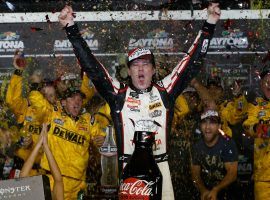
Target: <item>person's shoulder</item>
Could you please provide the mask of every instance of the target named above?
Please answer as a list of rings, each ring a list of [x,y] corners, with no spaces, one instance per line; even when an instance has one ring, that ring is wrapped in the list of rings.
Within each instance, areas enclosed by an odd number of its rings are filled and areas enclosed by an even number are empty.
[[[75,119],[75,121],[81,124],[88,124],[92,121],[91,120],[92,117],[90,113],[86,111],[82,111]],[[74,120],[74,119],[69,116],[70,119],[73,120]]]
[[[219,143],[222,147],[226,149],[227,148],[236,147],[236,143],[235,142],[232,138],[228,137],[226,137],[220,136],[220,140]]]
[[[233,140],[230,136],[229,138],[227,135],[222,136],[224,135],[220,135],[219,138],[219,143],[221,144],[225,144],[233,142]]]

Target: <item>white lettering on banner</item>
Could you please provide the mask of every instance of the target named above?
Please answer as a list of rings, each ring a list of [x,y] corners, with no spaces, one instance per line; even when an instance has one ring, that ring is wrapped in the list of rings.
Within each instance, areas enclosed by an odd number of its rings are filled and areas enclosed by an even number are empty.
[[[72,45],[69,40],[55,40],[54,45],[54,50],[57,51],[65,51],[69,50],[73,51],[73,49]],[[97,39],[91,39],[89,40],[85,40],[90,48],[90,49],[94,50],[98,50],[98,48],[99,44]]]
[[[10,72],[0,72],[0,76],[5,76],[9,77],[14,73]]]
[[[225,38],[212,38],[212,40],[210,42],[210,47],[208,48],[226,48],[227,46],[228,45],[233,47],[231,48],[248,48],[248,44],[249,45],[247,37],[242,37],[236,38],[230,37],[232,38],[227,38],[223,37]]]
[[[147,182],[149,181],[141,180],[137,180],[136,182],[132,183],[122,183],[120,186],[120,194],[128,194],[135,195],[150,196],[152,193],[152,187],[150,187],[156,183],[152,181]]]
[[[144,47],[151,49],[155,48],[160,49],[168,49],[173,48],[173,39],[171,38],[163,38],[145,39],[140,39],[138,40],[131,38],[129,42],[129,49],[132,49],[139,46]]]
[[[31,191],[30,185],[26,185],[24,186],[15,187],[1,188],[0,191],[0,195],[5,195],[12,194],[18,192],[22,192]]]
[[[24,47],[24,43],[21,41],[5,41],[1,40],[0,43],[0,49],[23,49]]]

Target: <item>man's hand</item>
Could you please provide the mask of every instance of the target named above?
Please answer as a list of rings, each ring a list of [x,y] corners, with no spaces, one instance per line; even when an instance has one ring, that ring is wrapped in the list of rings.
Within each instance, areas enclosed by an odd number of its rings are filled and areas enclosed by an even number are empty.
[[[94,139],[93,140],[95,144],[97,147],[101,147],[104,142],[105,138],[104,136],[96,136],[92,138]]]
[[[42,126],[41,134],[40,134],[42,137],[43,146],[48,146],[48,124],[47,123],[43,123]]]
[[[22,52],[18,50],[16,50],[13,58],[13,65],[16,69],[20,70],[24,70],[27,64],[27,63],[24,57],[23,56],[23,52]]]
[[[71,6],[66,5],[62,10],[59,15],[58,18],[60,23],[63,27],[70,26],[74,25],[74,15],[73,10]]]
[[[210,3],[207,10],[208,16],[207,22],[211,24],[216,24],[219,19],[220,19],[221,11],[219,7],[219,3]]]
[[[191,87],[197,88],[195,87],[199,84],[200,84],[198,80],[195,78],[193,78],[190,83]]]
[[[201,192],[201,200],[208,200],[208,195],[210,191],[208,190],[203,190],[205,191]]]
[[[211,200],[217,200],[217,197],[218,191],[214,188],[209,192],[207,197],[209,197],[206,199]]]
[[[242,87],[241,83],[242,85],[241,81],[237,80],[235,80],[233,85],[231,89],[232,91],[232,93],[235,97],[240,95],[242,92]]]

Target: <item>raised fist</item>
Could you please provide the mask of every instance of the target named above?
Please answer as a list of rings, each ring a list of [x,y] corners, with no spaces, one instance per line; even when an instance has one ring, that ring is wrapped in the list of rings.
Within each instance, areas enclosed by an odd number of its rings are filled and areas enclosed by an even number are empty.
[[[27,62],[25,58],[24,59],[24,55],[23,52],[22,52],[18,50],[16,50],[13,58],[13,66],[17,69],[21,70],[25,69],[25,68],[27,64]]]
[[[212,24],[216,24],[219,19],[220,19],[221,11],[219,5],[219,3],[210,3],[207,9],[208,17],[207,22]]]
[[[63,27],[70,26],[74,25],[74,15],[73,10],[71,6],[66,5],[61,11],[58,17],[59,21]]]

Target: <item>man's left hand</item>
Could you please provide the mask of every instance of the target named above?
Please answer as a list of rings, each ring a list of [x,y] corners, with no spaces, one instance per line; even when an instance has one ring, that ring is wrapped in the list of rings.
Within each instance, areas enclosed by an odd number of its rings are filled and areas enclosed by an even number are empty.
[[[219,3],[210,3],[207,10],[208,13],[208,17],[207,22],[211,24],[216,24],[219,19],[220,19],[221,11],[219,5]]]

